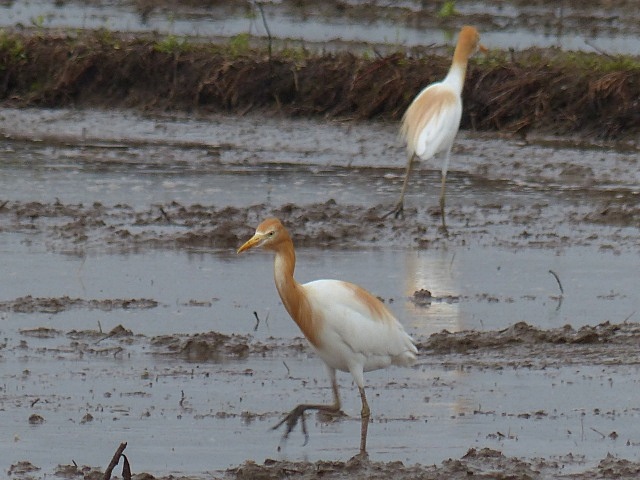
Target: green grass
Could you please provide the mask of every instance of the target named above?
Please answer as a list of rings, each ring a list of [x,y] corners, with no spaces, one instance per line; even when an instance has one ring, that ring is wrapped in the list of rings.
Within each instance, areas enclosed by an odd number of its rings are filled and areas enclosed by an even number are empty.
[[[153,48],[157,51],[163,53],[170,54],[174,54],[189,51],[193,46],[184,38],[171,34],[156,42]]]
[[[23,43],[20,39],[8,34],[3,30],[0,30],[0,52],[7,52],[9,59],[16,61],[17,60],[26,59],[26,51]]]
[[[458,14],[458,13],[455,7],[455,0],[446,0],[438,12],[438,17],[443,19],[452,17]]]
[[[634,72],[640,70],[640,58],[628,55],[605,55],[595,52],[580,52],[576,51],[566,52],[554,49],[546,49],[532,48],[527,50],[513,53],[506,51],[492,50],[487,54],[477,54],[472,58],[471,62],[484,67],[497,67],[501,65],[508,65],[514,62],[523,68],[533,68],[552,67],[558,69],[569,69],[603,74],[620,71]]]
[[[552,59],[551,63],[560,66],[567,65],[586,70],[602,73],[608,73],[618,71],[636,71],[640,70],[640,59],[627,55],[604,55],[597,53],[575,52],[568,52],[558,58]]]
[[[249,44],[250,36],[248,33],[241,33],[230,38],[228,44],[231,55],[236,56],[245,55],[249,53],[251,49]]]

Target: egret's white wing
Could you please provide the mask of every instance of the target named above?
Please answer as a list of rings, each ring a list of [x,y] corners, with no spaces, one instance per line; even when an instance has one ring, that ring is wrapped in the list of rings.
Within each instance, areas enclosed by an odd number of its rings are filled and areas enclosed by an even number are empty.
[[[401,134],[407,143],[407,147],[410,155],[414,153],[423,160],[427,160],[438,153],[448,151],[451,147],[459,128],[462,112],[462,103],[459,96],[448,84],[438,83],[425,88],[414,100],[405,113],[401,130]]]
[[[352,367],[359,364],[364,371],[382,368],[392,364],[408,365],[414,362],[417,351],[410,336],[404,331],[402,326],[382,302],[363,289],[351,283],[334,280],[318,280],[304,285],[308,300],[319,324],[322,325],[318,337],[320,341],[318,352],[326,363],[334,368],[345,371],[352,371]]]

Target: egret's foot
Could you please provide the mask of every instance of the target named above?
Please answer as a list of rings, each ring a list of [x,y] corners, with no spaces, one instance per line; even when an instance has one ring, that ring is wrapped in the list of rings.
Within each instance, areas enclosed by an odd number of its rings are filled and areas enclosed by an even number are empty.
[[[343,417],[349,416],[341,410],[332,411],[330,410],[320,410],[317,412],[317,416],[320,421],[326,423],[334,421]]]
[[[300,420],[301,423],[302,431],[305,437],[305,440],[303,446],[307,444],[309,437],[304,414],[307,409],[305,405],[298,405],[276,425],[271,430],[275,430],[284,424],[286,424],[285,432],[283,435],[281,443],[285,442],[288,438],[290,434]],[[279,446],[277,450],[281,450]]]
[[[393,215],[395,219],[402,218],[404,219],[404,209],[403,202],[399,202],[392,210],[385,214],[382,218],[384,219],[391,215]]]
[[[363,465],[369,462],[369,457],[367,452],[365,451],[360,451],[357,455],[353,456],[347,463],[351,466]]]

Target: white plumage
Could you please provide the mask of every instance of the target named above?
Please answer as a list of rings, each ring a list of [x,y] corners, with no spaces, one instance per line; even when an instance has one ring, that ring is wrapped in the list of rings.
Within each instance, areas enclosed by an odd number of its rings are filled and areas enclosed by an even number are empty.
[[[461,30],[450,70],[444,80],[429,85],[417,95],[404,114],[400,134],[407,145],[408,162],[400,198],[393,211],[396,217],[402,214],[404,198],[413,161],[415,156],[423,160],[428,160],[439,154],[443,155],[442,178],[440,201],[442,227],[446,233],[444,204],[446,175],[448,170],[450,154],[455,137],[459,129],[462,113],[462,101],[461,96],[465,78],[468,58],[479,49],[486,50],[479,42],[479,34],[475,28],[466,26]]]
[[[417,351],[410,337],[397,320],[387,309],[377,311],[368,307],[355,293],[360,287],[349,283],[336,280],[319,280],[302,285],[312,309],[318,317],[319,330],[318,339],[318,347],[314,346],[317,353],[330,368],[351,373],[359,387],[364,387],[362,373],[395,365],[404,366],[411,365],[415,360]]]
[[[339,280],[317,280],[302,285],[297,283],[293,276],[295,265],[295,251],[289,234],[278,219],[267,219],[258,226],[254,235],[238,249],[238,253],[254,247],[261,247],[275,252],[274,275],[276,287],[286,309],[327,367],[331,380],[334,398],[334,405],[302,404],[293,409],[274,429],[286,422],[285,439],[301,418],[303,431],[307,435],[303,412],[312,409],[333,413],[340,413],[340,402],[335,375],[336,370],[351,373],[358,387],[362,402],[360,456],[366,457],[366,439],[370,412],[364,389],[364,372],[384,368],[393,365],[407,366],[415,363],[417,350],[411,338],[393,315],[381,301],[357,285]]]
[[[445,81],[428,86],[415,98],[418,105],[423,102],[429,104],[429,108],[423,115],[424,123],[416,132],[418,136],[413,142],[414,154],[423,159],[427,159],[441,153],[446,153],[451,149],[460,123],[462,112],[462,102],[451,86]]]

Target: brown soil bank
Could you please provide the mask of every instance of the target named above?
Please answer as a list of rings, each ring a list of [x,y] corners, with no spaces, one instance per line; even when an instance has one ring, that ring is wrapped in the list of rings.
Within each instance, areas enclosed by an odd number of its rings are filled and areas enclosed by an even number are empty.
[[[245,113],[253,109],[281,114],[311,116],[320,115],[331,118],[399,120],[412,98],[427,84],[443,77],[449,67],[450,57],[428,53],[412,56],[398,53],[383,57],[369,58],[348,53],[312,55],[302,49],[277,51],[270,55],[264,50],[251,49],[246,37],[236,37],[224,45],[190,43],[180,38],[131,38],[104,31],[76,35],[42,32],[32,35],[17,33],[0,33],[0,101],[6,105],[52,107],[73,106],[130,108]],[[496,52],[475,58],[469,68],[464,94],[463,128],[524,133],[533,130],[543,133],[568,134],[604,138],[635,139],[640,131],[640,58],[534,49],[521,52]]]

